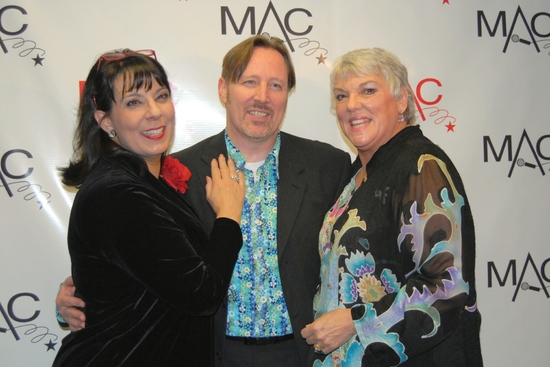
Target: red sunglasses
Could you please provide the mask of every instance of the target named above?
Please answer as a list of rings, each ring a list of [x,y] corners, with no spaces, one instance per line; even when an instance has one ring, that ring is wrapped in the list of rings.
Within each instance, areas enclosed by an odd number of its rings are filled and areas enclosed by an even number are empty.
[[[139,50],[126,52],[116,52],[103,54],[99,59],[98,64],[97,70],[100,70],[101,66],[104,61],[107,62],[118,61],[123,59],[131,55],[138,54],[145,55],[143,56],[151,57],[157,60],[156,54],[154,50],[148,49]]]

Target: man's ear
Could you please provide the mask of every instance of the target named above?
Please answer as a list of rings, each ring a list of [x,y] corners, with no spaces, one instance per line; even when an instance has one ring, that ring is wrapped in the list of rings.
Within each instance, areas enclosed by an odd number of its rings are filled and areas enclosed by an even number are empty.
[[[224,105],[224,107],[227,103],[228,87],[225,80],[221,77],[220,78],[218,82],[218,89],[219,97],[221,101]]]
[[[114,128],[109,117],[106,113],[106,112],[100,110],[96,110],[94,113],[94,117],[96,121],[99,125],[101,129],[108,133],[110,131],[114,130]]]

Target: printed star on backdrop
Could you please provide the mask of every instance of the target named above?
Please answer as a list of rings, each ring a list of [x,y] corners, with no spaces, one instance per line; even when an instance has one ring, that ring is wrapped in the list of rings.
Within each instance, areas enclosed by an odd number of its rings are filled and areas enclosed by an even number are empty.
[[[49,343],[45,344],[48,347],[47,351],[52,350],[56,351],[55,350],[55,348],[54,348],[57,343],[53,343],[51,339],[50,339]]]
[[[449,4],[450,6],[449,0],[443,0],[443,3],[441,4]]]
[[[316,57],[318,60],[318,64],[322,64],[321,63],[325,64],[326,57],[323,55],[321,54],[317,57]]]
[[[35,61],[35,65],[34,66],[38,65],[38,64],[42,66],[42,60],[43,62],[44,58],[42,58],[37,54],[36,58],[33,58],[31,59]]]
[[[456,125],[451,123],[450,121],[447,125],[445,125],[447,128],[447,132],[451,131],[454,132],[454,128]]]

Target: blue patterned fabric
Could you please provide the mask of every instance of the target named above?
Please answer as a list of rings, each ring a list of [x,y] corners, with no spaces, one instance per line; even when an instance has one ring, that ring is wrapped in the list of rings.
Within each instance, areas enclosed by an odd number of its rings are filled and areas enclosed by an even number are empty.
[[[241,220],[241,230],[243,234],[243,247],[240,251],[228,292],[227,336],[259,337],[280,336],[293,333],[288,312],[282,289],[278,264],[277,241],[277,202],[278,156],[280,148],[280,135],[277,136],[276,144],[256,172],[248,169],[244,158],[240,152],[231,142],[226,134],[225,136],[228,154],[235,162],[237,169],[242,170],[246,181],[246,195]]]
[[[417,125],[401,131],[375,153],[366,167],[367,176],[358,188],[355,175],[327,215],[320,233],[319,248],[321,259],[321,284],[314,300],[315,318],[338,308],[352,308],[352,316],[357,334],[338,348],[314,363],[314,367],[361,367],[376,366],[385,367],[401,365],[409,367],[481,367],[482,363],[479,339],[479,313],[476,308],[476,297],[474,277],[475,259],[475,241],[473,220],[465,191],[458,172],[444,152],[423,136]]]

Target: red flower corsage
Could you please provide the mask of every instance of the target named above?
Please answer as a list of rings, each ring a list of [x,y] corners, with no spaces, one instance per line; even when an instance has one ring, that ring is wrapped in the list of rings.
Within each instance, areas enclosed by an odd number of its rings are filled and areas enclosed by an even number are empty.
[[[166,183],[181,193],[185,193],[188,187],[187,182],[191,176],[191,172],[186,166],[182,164],[176,159],[170,156],[166,156],[162,165],[160,177],[162,177]]]

